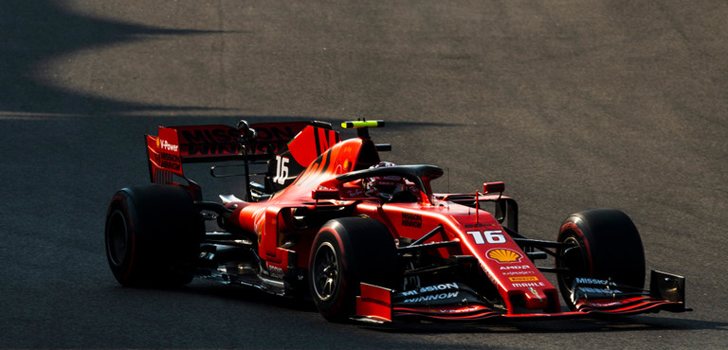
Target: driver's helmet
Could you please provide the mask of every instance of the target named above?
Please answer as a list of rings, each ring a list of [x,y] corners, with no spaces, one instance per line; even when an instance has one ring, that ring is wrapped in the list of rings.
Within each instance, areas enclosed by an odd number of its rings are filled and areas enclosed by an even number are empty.
[[[381,176],[365,178],[363,180],[363,185],[367,195],[370,196],[377,196],[390,201],[396,193],[404,191],[406,188],[406,184],[405,179],[400,176],[391,175],[389,176]],[[397,165],[394,163],[386,161],[382,161],[377,164],[370,167],[371,168],[391,167]]]

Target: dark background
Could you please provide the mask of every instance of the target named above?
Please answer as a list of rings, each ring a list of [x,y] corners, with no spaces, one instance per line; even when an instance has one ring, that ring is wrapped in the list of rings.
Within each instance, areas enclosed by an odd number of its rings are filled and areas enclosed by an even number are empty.
[[[0,347],[150,347],[375,348],[723,348],[728,347],[728,278],[725,265],[728,185],[728,21],[728,4],[721,1],[464,1],[326,2],[248,1],[45,1],[3,0],[0,7]],[[687,275],[690,313],[647,315],[612,321],[599,320],[407,327],[397,332],[326,323],[309,305],[298,305],[237,288],[225,288],[198,281],[183,290],[168,291],[119,288],[106,265],[102,236],[106,205],[116,188],[148,182],[142,134],[155,131],[155,125],[296,119],[300,116],[334,122],[362,116],[387,120],[389,127],[372,132],[376,140],[395,145],[388,159],[401,163],[436,163],[449,171],[436,185],[438,190],[473,191],[485,180],[503,180],[522,206],[521,231],[536,238],[553,239],[560,223],[569,213],[595,207],[619,207],[631,215],[642,235],[649,267]]]

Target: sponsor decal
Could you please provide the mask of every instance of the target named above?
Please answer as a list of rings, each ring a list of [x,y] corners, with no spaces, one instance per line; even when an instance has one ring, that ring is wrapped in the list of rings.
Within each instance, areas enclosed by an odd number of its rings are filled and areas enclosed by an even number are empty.
[[[402,303],[419,303],[426,302],[443,300],[457,298],[460,292],[447,292],[445,293],[436,294],[430,295],[422,296],[406,299]]]
[[[190,143],[186,144],[183,144],[183,148],[185,148],[188,155],[192,156],[199,155],[219,155],[232,154],[234,155],[239,153],[239,145],[236,143],[223,143],[219,144],[211,143],[205,143],[197,144]]]
[[[576,291],[584,293],[588,295],[595,295],[604,296],[602,295],[610,296],[616,294],[620,294],[624,293],[621,290],[617,289],[601,288],[583,287],[579,287]]]
[[[605,280],[592,278],[580,278],[574,278],[574,290],[571,297],[573,302],[580,299],[611,299],[615,298],[619,295],[624,293],[624,292],[616,288],[617,284],[609,280]]]
[[[528,282],[539,281],[539,278],[536,276],[531,276],[523,276],[509,277],[509,281],[514,282]]]
[[[180,157],[173,155],[164,153],[160,153],[157,159],[157,163],[163,168],[175,170],[181,170],[181,166]]]
[[[444,283],[440,284],[422,287],[419,289],[401,292],[403,296],[410,296],[425,293],[437,291],[442,291],[455,289],[456,291],[460,287],[455,283]]]
[[[521,254],[511,249],[503,248],[498,248],[496,249],[491,249],[486,252],[486,257],[492,260],[494,260],[500,263],[515,263],[520,262],[522,258]]]
[[[503,271],[512,270],[531,270],[531,266],[529,265],[507,265],[505,266],[501,266],[500,265],[499,270]],[[526,271],[526,273],[531,273],[527,271]]]
[[[422,216],[418,214],[416,214],[402,213],[402,225],[411,227],[420,228],[422,227]]]
[[[529,269],[530,270],[513,270],[507,271],[500,273],[504,276],[513,276],[524,275],[528,275],[533,273],[533,271]]]
[[[577,277],[579,278],[575,278],[574,283],[580,285],[604,286],[616,286],[616,283],[606,280],[597,279],[593,278],[585,278]]]
[[[161,149],[172,152],[178,152],[179,148],[179,146],[171,143],[166,140],[161,140],[161,143],[158,138],[158,141],[160,149]]]
[[[238,130],[230,127],[200,127],[198,128],[180,129],[178,132],[181,137],[181,147],[183,152],[190,156],[201,155],[215,155],[238,154],[240,150],[239,143],[240,134]]]
[[[176,172],[181,172],[182,169],[181,160],[178,154],[179,146],[164,139],[160,136],[155,138],[156,150],[168,151],[166,152],[160,152],[156,151],[149,153],[150,160],[159,166],[161,169]],[[171,152],[173,153],[166,153]]]
[[[190,127],[192,128],[180,130],[182,138],[188,143],[194,144],[213,143],[220,143],[237,142],[240,136],[240,132],[236,129],[228,127]]]
[[[540,287],[544,287],[546,283],[542,282],[524,282],[522,283],[512,283],[512,286],[516,288],[521,288]]]

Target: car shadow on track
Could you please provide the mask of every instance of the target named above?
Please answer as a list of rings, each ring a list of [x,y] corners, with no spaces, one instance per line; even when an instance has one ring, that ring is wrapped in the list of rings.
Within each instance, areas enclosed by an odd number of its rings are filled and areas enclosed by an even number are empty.
[[[231,285],[224,285],[208,281],[196,281],[184,288],[170,289],[169,292],[187,293],[208,296],[246,303],[266,305],[271,307],[304,312],[317,312],[315,306],[311,300],[306,298],[283,297],[272,295],[256,289],[247,287]]]

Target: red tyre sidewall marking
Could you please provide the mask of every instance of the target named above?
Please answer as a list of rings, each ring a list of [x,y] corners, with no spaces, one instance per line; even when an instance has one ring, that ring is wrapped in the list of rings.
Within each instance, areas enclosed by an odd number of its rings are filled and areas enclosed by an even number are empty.
[[[580,244],[584,247],[587,255],[587,260],[589,269],[589,273],[593,275],[594,273],[593,261],[591,251],[588,240],[585,239],[585,236],[581,228],[576,222],[571,221],[564,225],[564,229],[574,232],[578,239]]]

